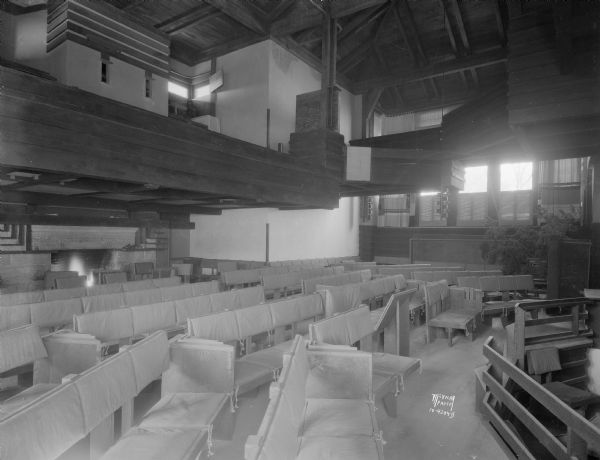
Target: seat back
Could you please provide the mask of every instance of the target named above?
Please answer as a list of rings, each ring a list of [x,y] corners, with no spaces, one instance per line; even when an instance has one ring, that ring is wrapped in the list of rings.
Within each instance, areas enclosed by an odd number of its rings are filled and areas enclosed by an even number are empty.
[[[108,272],[106,273],[102,273],[101,275],[103,284],[124,283],[128,282],[127,277],[127,273],[125,272]]]
[[[73,321],[73,327],[76,332],[92,335],[102,342],[107,343],[118,341],[126,338],[130,338],[134,336],[133,320],[132,311],[130,308],[121,308],[119,309],[89,313],[74,316]]]
[[[309,335],[311,344],[318,344],[325,343],[333,345],[351,345],[359,341],[364,337],[368,336],[374,332],[370,316],[370,312],[368,307],[364,305],[316,322],[309,325]]]
[[[457,278],[457,285],[460,287],[468,287],[478,289],[480,288],[479,281],[479,276],[461,276]]]
[[[77,277],[58,278],[54,280],[54,287],[57,289],[85,288],[87,280],[87,276],[75,276]]]
[[[225,342],[230,342],[240,340],[243,338],[240,333],[235,313],[234,311],[226,311],[197,318],[188,318],[187,323],[189,336]]]
[[[87,295],[87,291],[85,287],[81,286],[81,287],[68,288],[60,289],[52,289],[43,291],[44,301],[62,300],[66,299],[77,298],[83,297]],[[74,278],[67,278],[70,279],[76,279]]]
[[[38,303],[30,305],[31,315],[31,323],[41,328],[62,326],[72,324],[73,316],[83,313],[82,300],[80,297],[75,299],[69,299]]]
[[[40,336],[38,327],[33,325],[24,326],[0,332],[0,374],[1,374],[26,364],[32,363],[40,359],[47,357],[47,353]]]

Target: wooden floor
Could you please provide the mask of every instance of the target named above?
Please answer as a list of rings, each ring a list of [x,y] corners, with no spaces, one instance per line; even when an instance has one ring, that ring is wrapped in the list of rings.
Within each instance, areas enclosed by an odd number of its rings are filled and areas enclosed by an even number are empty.
[[[423,359],[423,375],[414,374],[408,379],[405,391],[398,397],[398,418],[388,418],[383,409],[376,411],[385,442],[384,451],[386,460],[444,460],[448,459],[483,460],[506,460],[506,456],[484,424],[483,420],[475,411],[475,382],[473,370],[487,362],[482,355],[483,342],[491,334],[504,341],[504,330],[495,327],[480,331],[474,342],[458,333],[454,340],[454,346],[449,349],[446,339],[438,339],[427,346],[425,339],[425,327],[418,327],[411,332],[411,355]],[[214,460],[242,460],[245,440],[249,434],[256,434],[268,402],[267,385],[254,394],[240,398],[234,436],[232,441],[216,441]],[[447,408],[433,406],[433,393],[455,397],[452,417],[434,410],[450,412]]]

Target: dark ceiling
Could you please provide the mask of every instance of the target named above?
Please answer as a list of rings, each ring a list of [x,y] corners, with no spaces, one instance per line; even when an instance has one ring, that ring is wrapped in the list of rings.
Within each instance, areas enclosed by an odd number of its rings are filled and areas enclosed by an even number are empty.
[[[481,1],[434,0],[331,0],[331,9],[338,21],[338,57],[337,64],[338,82],[354,92],[363,93],[374,88],[383,87],[378,109],[386,115],[462,103],[506,80],[506,2],[495,0]],[[104,0],[129,13],[139,21],[163,31],[171,37],[171,56],[190,66],[270,37],[316,67],[320,65],[322,41],[322,2],[318,0],[181,0],[174,2],[155,0]]]

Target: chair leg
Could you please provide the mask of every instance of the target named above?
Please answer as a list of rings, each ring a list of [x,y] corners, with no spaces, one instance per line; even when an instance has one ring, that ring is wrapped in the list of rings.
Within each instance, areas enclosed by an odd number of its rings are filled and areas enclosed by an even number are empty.
[[[453,330],[452,328],[447,328],[448,344],[450,348],[452,346],[452,342]]]

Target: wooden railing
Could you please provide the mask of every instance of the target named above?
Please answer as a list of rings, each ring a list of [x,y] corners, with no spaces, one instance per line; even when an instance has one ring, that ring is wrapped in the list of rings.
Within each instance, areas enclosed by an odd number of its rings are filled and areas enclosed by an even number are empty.
[[[502,447],[518,459],[528,459],[551,458],[569,460],[587,460],[588,448],[600,451],[600,429],[594,425],[498,352],[493,336],[484,343],[483,354],[489,361],[489,366],[482,373],[483,392],[478,392],[480,399],[483,394],[482,400],[478,404],[491,427],[501,438]],[[545,408],[566,426],[566,436],[563,442],[556,436],[522,403],[523,398],[516,399],[515,392],[509,390],[516,385],[527,395]],[[539,444],[534,446],[530,441],[534,437]]]
[[[588,317],[586,307],[594,302],[586,298],[570,298],[568,299],[546,300],[531,302],[520,302],[515,305],[515,318],[513,343],[509,344],[510,356],[519,368],[525,369],[525,358],[527,350],[538,344],[544,344],[548,346],[556,346],[567,345],[566,341],[574,345],[579,338],[582,342],[591,341],[589,337],[592,333],[588,330],[587,326],[581,327],[580,320],[584,320]],[[528,332],[527,328],[535,326],[550,326],[565,323],[571,324],[569,328],[556,329],[556,331],[547,330],[543,332]],[[554,316],[540,317],[539,313],[549,309],[560,309],[560,314]]]

